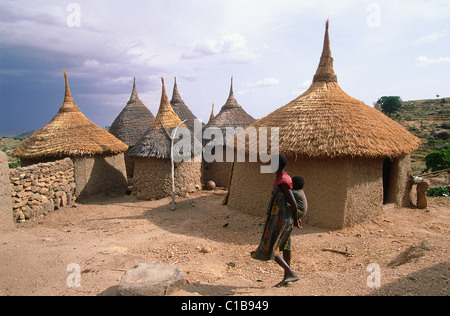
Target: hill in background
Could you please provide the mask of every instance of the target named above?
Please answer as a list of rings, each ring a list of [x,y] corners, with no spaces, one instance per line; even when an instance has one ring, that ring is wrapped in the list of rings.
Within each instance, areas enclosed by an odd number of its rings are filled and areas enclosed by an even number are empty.
[[[450,144],[450,139],[444,140],[434,138],[431,134],[434,130],[445,129],[444,123],[450,122],[450,98],[439,98],[437,99],[415,100],[401,102],[402,106],[400,110],[394,114],[391,118],[397,121],[404,126],[413,134],[421,139],[422,143],[420,147],[416,151],[411,154],[412,169],[413,175],[419,175],[423,173],[426,168],[425,161],[425,156],[429,153],[435,150],[445,148],[449,148]]]

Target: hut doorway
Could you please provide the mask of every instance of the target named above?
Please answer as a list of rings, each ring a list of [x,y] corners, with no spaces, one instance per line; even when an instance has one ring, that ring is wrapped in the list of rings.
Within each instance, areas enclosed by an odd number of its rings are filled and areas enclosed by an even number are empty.
[[[393,162],[392,158],[388,157],[387,156],[384,160],[383,165],[383,204],[385,204],[389,203],[389,193],[391,181],[391,174],[393,163]]]

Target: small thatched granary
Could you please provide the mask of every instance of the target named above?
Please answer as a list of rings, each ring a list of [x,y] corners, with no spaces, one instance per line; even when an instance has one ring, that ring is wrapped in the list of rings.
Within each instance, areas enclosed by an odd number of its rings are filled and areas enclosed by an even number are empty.
[[[394,203],[401,207],[408,203],[410,164],[410,153],[419,147],[420,140],[411,134],[406,129],[377,110],[351,97],[339,87],[333,66],[333,59],[331,55],[327,22],[322,56],[311,87],[304,93],[294,100],[251,125],[255,128],[264,127],[279,127],[279,151],[287,156],[289,160],[286,170],[291,176],[301,175],[306,179],[305,190],[308,200],[308,211],[307,219],[310,224],[330,228],[340,228],[350,226],[374,217],[383,211],[383,203]],[[235,163],[228,203],[231,207],[254,214],[264,214],[271,192],[274,174],[260,174],[260,163]]]
[[[187,130],[186,126],[180,119],[172,108],[167,96],[163,79],[162,81],[162,92],[159,110],[155,119],[146,133],[134,147],[130,151],[128,155],[135,158],[135,166],[133,184],[133,194],[141,199],[152,200],[160,199],[171,195],[171,138],[169,137],[178,125],[177,135],[182,132],[183,128]],[[192,157],[191,161],[184,161],[175,163],[174,176],[176,194],[183,195],[201,189],[201,162],[194,162]],[[174,138],[178,140],[178,135]]]
[[[194,123],[197,118],[190,110],[182,99],[177,86],[176,77],[174,80],[174,84],[172,98],[170,102],[171,105],[174,111],[182,121],[184,121],[186,125],[193,134],[194,128]]]
[[[237,101],[234,96],[233,87],[233,78],[231,78],[231,84],[229,96],[226,102],[222,107],[219,113],[215,117],[212,112],[208,124],[204,126],[204,131],[209,128],[216,128],[222,130],[223,140],[223,162],[204,162],[203,173],[203,179],[206,181],[214,181],[217,186],[227,187],[231,172],[232,162],[226,162],[226,146],[229,141],[227,138],[226,128],[228,127],[245,129],[249,125],[256,121],[252,116],[247,113]],[[209,140],[204,140],[204,145],[208,144]]]
[[[129,146],[129,151],[145,133],[155,118],[151,112],[138,97],[135,80],[134,78],[132,92],[130,98],[125,107],[116,118],[109,129],[110,133]],[[132,158],[128,156],[128,151],[125,154],[125,163],[128,177],[133,177],[134,167],[134,162]]]
[[[115,190],[125,191],[127,187],[126,174],[123,153],[127,150],[128,146],[105,130],[99,127],[85,117],[73,100],[69,87],[66,73],[64,70],[65,84],[65,95],[63,105],[50,122],[27,139],[13,152],[14,156],[21,158],[22,167],[41,162],[46,162],[70,157],[74,162],[76,190],[77,199],[82,200],[90,196]]]

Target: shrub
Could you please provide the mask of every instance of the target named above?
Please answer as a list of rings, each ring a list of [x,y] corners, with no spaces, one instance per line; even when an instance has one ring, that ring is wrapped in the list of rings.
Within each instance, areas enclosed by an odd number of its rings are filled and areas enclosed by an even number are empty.
[[[430,153],[425,157],[426,169],[427,167],[426,171],[429,171],[431,169],[432,172],[442,170],[449,169],[450,167],[450,149],[440,149],[442,150],[437,150]]]
[[[438,187],[428,188],[426,195],[432,197],[438,197],[442,196],[447,197],[449,196],[449,192],[447,188]]]

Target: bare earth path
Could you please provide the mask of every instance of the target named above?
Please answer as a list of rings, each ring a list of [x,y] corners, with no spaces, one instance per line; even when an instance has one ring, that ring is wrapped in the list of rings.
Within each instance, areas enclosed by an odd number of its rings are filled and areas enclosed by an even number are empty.
[[[306,225],[302,230],[294,230],[292,267],[301,276],[301,280],[287,287],[273,288],[282,278],[282,270],[273,262],[266,263],[253,260],[248,255],[258,244],[264,221],[264,209],[259,217],[244,214],[221,205],[224,195],[223,191],[201,193],[190,200],[179,199],[177,211],[171,211],[168,198],[158,201],[140,201],[131,196],[110,198],[66,208],[31,222],[16,225],[16,231],[0,235],[0,295],[115,295],[121,278],[125,271],[139,263],[148,262],[172,263],[185,273],[188,284],[173,295],[447,295],[450,275],[449,235],[450,229],[450,203],[448,198],[430,198],[428,210],[386,208],[385,212],[373,221],[338,231],[331,231]],[[388,267],[389,263],[414,244],[418,245],[426,239],[431,250],[423,251],[423,256],[397,267]],[[374,284],[373,270],[366,270],[370,263],[377,264],[381,273],[378,277],[381,287],[377,289],[369,286]],[[71,264],[81,269],[80,287],[71,287],[71,273],[76,272]],[[211,248],[212,252],[206,253],[200,251],[203,246]],[[323,249],[334,250],[339,252],[322,251]]]

